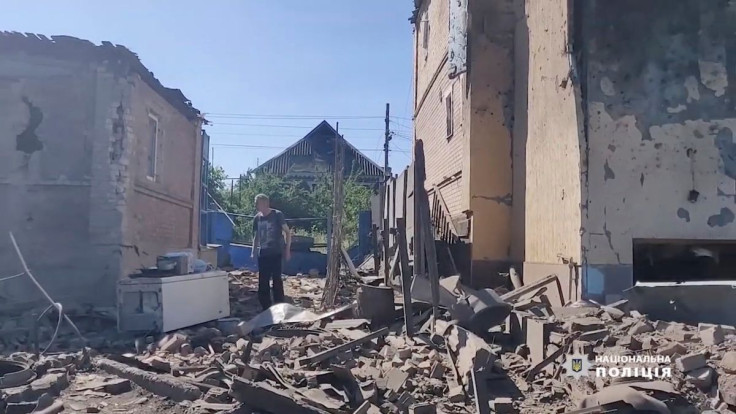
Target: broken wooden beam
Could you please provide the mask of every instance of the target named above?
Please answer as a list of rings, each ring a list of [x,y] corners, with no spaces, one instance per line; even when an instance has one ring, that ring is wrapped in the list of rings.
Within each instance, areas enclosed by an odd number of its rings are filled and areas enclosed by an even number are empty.
[[[335,356],[344,351],[352,349],[354,347],[370,341],[376,338],[386,335],[390,331],[389,327],[385,327],[374,332],[368,334],[362,337],[333,348],[324,351],[311,356],[302,357],[297,360],[297,366],[304,366],[317,364]]]
[[[412,277],[409,266],[409,259],[407,246],[406,229],[406,223],[404,218],[397,218],[397,236],[398,250],[400,262],[401,278],[401,285],[403,300],[403,309],[406,333],[410,337],[414,335],[413,309],[411,295]]]
[[[350,275],[355,279],[360,281],[362,279],[361,278],[356,269],[347,251],[344,247],[341,247],[341,252],[344,260],[349,270]]]

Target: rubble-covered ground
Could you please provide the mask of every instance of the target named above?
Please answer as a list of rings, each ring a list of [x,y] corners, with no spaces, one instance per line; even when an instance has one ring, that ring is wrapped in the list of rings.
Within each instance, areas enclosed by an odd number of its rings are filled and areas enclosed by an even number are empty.
[[[48,352],[39,358],[28,352],[29,337],[22,331],[0,338],[5,357],[27,365],[9,370],[0,365],[0,413],[56,412],[205,413],[463,413],[634,412],[698,413],[708,411],[730,413],[736,405],[736,332],[733,327],[702,324],[697,326],[649,320],[623,301],[607,306],[584,302],[564,305],[552,303],[536,289],[504,301],[511,313],[505,322],[484,333],[465,323],[455,307],[441,311],[441,318],[432,323],[430,305],[414,302],[414,336],[406,336],[400,295],[395,295],[394,323],[377,324],[360,314],[361,306],[350,306],[356,299],[354,284],[340,290],[337,310],[323,314],[320,301],[324,279],[292,276],[285,279],[286,293],[302,321],[258,327],[254,318],[261,314],[256,295],[257,277],[247,272],[231,272],[231,318],[158,337],[129,337],[115,333],[114,322],[92,312],[71,315],[84,331],[89,347],[83,349],[78,338],[64,326]],[[629,357],[661,362],[654,373],[670,367],[672,376],[666,378],[643,371],[644,362],[618,364],[619,370],[636,370],[644,377],[597,377],[595,356],[607,356],[609,361]],[[585,375],[571,375],[567,354],[584,355],[593,368]],[[47,343],[55,328],[53,317],[41,332],[42,347]],[[446,291],[460,302],[470,290],[459,285]]]

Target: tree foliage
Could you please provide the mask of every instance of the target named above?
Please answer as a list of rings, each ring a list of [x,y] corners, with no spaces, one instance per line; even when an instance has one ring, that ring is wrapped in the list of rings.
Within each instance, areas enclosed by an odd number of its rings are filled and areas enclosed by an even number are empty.
[[[332,216],[333,196],[333,184],[331,175],[323,177],[312,189],[299,182],[261,173],[256,175],[248,173],[235,180],[228,180],[221,167],[213,167],[210,171],[208,185],[213,198],[227,211],[250,217],[255,214],[254,199],[257,194],[265,194],[269,196],[272,207],[282,211],[288,219],[299,219],[310,218],[319,220],[291,221],[290,227],[315,235],[325,235],[327,230],[327,218]],[[357,241],[359,211],[370,210],[370,198],[373,191],[358,183],[355,176],[350,176],[344,182],[344,205],[343,228],[344,240],[350,243]],[[237,227],[236,231],[238,239],[245,241],[252,239],[251,219],[242,216],[236,223]]]

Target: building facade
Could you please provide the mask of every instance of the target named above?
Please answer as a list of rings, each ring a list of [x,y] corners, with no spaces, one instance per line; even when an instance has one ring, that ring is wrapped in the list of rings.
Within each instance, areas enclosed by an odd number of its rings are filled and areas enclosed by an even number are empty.
[[[115,287],[119,279],[143,267],[155,265],[156,256],[171,250],[198,249],[200,180],[202,151],[201,116],[179,90],[165,88],[129,49],[106,42],[99,46],[83,40],[64,36],[47,37],[3,32],[0,36],[0,159],[0,265],[10,273],[20,269],[20,263],[9,242],[8,232],[13,231],[32,271],[54,299],[65,304],[115,306]],[[25,277],[0,284],[0,309],[16,308],[32,304],[42,297]]]
[[[472,214],[471,232],[464,242],[472,245],[472,263],[489,260],[521,265],[525,282],[556,273],[569,300],[582,296],[599,300],[612,299],[637,282],[734,279],[736,227],[734,221],[736,145],[733,136],[736,119],[736,23],[734,2],[715,0],[650,1],[558,0],[506,0],[478,1],[417,0],[413,20],[415,36],[416,137],[426,142],[428,190],[457,175],[455,188],[444,195],[453,214]],[[493,283],[494,276],[474,265],[471,275],[476,283]],[[452,157],[436,155],[451,150]]]

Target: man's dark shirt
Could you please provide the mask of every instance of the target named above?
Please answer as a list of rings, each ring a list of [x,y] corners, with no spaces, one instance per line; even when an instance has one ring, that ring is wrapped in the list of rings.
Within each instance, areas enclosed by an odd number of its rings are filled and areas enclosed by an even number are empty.
[[[283,226],[285,223],[285,218],[282,212],[275,209],[271,209],[270,213],[264,216],[259,213],[253,218],[253,233],[257,235],[258,243],[260,248],[259,253],[259,257],[281,255],[285,247],[285,241],[283,235]]]

